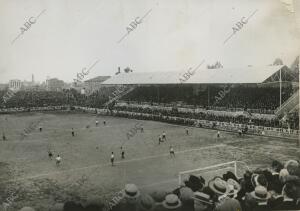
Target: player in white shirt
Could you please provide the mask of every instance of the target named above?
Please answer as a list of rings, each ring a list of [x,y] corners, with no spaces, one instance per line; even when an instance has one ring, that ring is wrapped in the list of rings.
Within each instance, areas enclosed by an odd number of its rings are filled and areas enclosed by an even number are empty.
[[[167,132],[163,131],[162,136],[162,140],[166,141],[166,133]]]
[[[61,161],[61,159],[60,155],[57,155],[56,160],[56,164],[57,166],[60,165]]]
[[[99,123],[97,119],[95,123],[96,125],[97,127]]]
[[[217,134],[217,138],[220,138],[220,131],[218,131]]]
[[[170,154],[171,158],[173,155],[175,158],[175,153],[173,148],[174,147],[170,146]]]

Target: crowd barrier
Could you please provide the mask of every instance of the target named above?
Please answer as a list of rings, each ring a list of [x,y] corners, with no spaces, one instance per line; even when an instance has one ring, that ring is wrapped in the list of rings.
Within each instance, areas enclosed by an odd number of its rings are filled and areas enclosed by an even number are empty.
[[[288,129],[269,127],[260,126],[247,124],[241,124],[215,121],[205,120],[186,118],[171,116],[167,116],[156,114],[140,113],[125,111],[102,109],[89,108],[85,107],[75,106],[75,110],[85,110],[86,112],[99,114],[102,115],[121,116],[125,116],[129,118],[133,118],[153,120],[163,121],[172,123],[176,123],[180,124],[211,129],[221,130],[233,132],[238,132],[243,129],[248,128],[247,133],[257,135],[277,137],[282,137],[295,139],[299,139],[299,130]]]
[[[237,132],[247,127],[248,130],[247,133],[250,134],[267,136],[282,137],[295,139],[299,139],[299,130],[269,127],[260,126],[248,124],[239,124],[227,122],[223,122],[197,119],[177,117],[175,116],[167,116],[156,114],[141,113],[125,111],[103,109],[84,107],[78,106],[74,106],[73,109],[84,111],[89,113],[105,115],[119,116],[123,116],[131,118],[139,118],[151,120],[161,121],[179,124],[206,128],[226,131]],[[0,113],[4,114],[7,113],[21,112],[38,111],[68,111],[73,110],[68,106],[46,106],[48,107],[43,107],[21,108],[14,108],[0,109]]]

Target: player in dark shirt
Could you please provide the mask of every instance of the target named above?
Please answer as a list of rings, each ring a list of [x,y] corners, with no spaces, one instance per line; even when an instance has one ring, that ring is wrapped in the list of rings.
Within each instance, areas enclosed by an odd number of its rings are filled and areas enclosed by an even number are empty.
[[[125,159],[125,151],[121,146],[121,158],[124,159]]]
[[[53,154],[49,149],[48,153],[49,159],[52,159],[53,155]]]

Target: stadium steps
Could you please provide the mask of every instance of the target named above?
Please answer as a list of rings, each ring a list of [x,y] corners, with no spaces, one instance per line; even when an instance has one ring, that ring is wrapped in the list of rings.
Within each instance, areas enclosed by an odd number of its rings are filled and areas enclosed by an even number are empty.
[[[279,106],[275,111],[276,116],[281,117],[288,113],[295,111],[299,106],[299,90],[293,94],[289,99],[282,104],[281,109]]]

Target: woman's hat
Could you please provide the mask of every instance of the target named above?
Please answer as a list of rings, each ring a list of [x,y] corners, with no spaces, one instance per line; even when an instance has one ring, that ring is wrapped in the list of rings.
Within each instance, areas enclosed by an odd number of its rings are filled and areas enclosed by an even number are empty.
[[[209,188],[214,192],[217,194],[222,195],[228,194],[229,190],[229,188],[227,182],[226,182],[219,177],[215,177],[215,178],[209,181],[208,184]]]
[[[270,198],[270,194],[264,186],[262,186],[258,185],[253,192],[250,193],[253,198],[260,200],[266,200]]]
[[[125,187],[124,191],[123,189],[124,197],[127,198],[136,198],[141,195],[140,194],[140,193],[136,185],[134,184],[126,184]]]
[[[232,196],[233,195],[237,196],[235,195],[240,191],[241,187],[239,183],[233,179],[228,179],[227,182],[228,185],[230,190],[229,191],[228,195]]]
[[[169,209],[175,209],[181,207],[182,204],[177,195],[173,194],[168,194],[165,198],[165,199],[162,204],[164,208]]]

